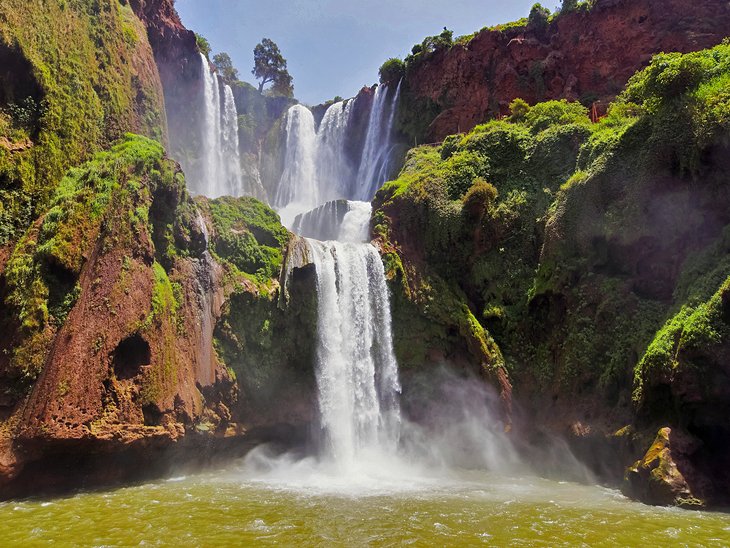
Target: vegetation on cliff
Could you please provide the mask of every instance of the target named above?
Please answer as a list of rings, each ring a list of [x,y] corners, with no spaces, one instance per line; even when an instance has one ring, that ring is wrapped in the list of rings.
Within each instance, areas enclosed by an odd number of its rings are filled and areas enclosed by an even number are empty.
[[[133,131],[162,139],[165,129],[162,92],[145,31],[129,7],[114,0],[68,2],[59,0],[42,3],[9,0],[0,7],[0,88],[0,245],[17,237],[47,205],[57,185],[69,167],[79,164],[95,152],[121,137],[125,131]]]
[[[704,375],[715,374],[715,386],[692,391],[706,412],[710,407],[726,408],[718,394],[729,388],[723,379],[730,366],[723,355],[729,333],[725,309],[726,279],[730,273],[726,243],[730,220],[727,181],[730,140],[730,44],[695,53],[657,55],[647,69],[636,74],[603,119],[592,124],[583,105],[553,100],[530,107],[523,101],[514,101],[508,118],[480,125],[467,134],[448,137],[441,145],[413,149],[399,178],[385,185],[376,198],[375,231],[385,249],[390,276],[399,281],[398,307],[417,305],[424,288],[436,285],[450,289],[432,293],[420,314],[455,296],[497,344],[519,392],[531,395],[536,405],[559,408],[578,421],[599,414],[603,423],[616,427],[633,420],[632,393],[644,416],[669,422],[699,420],[699,412],[675,411],[690,401],[684,392]],[[419,359],[434,351],[447,356],[459,350],[452,340],[422,329],[416,316],[396,312],[397,349],[413,355],[413,337],[421,341]],[[701,437],[711,430],[706,424],[692,431]]]
[[[184,205],[176,211],[167,211],[158,207],[150,209],[153,195],[180,191],[184,186],[182,175],[164,156],[162,146],[157,142],[129,134],[124,140],[80,167],[72,169],[62,180],[50,201],[50,209],[22,236],[12,253],[3,273],[4,291],[8,339],[3,346],[9,353],[8,363],[3,368],[3,376],[16,380],[19,390],[33,382],[41,371],[55,336],[83,291],[79,281],[83,267],[93,256],[105,253],[111,245],[123,246],[126,240],[133,240],[148,232],[155,244],[156,260],[169,267],[175,258],[187,254],[192,208]],[[102,234],[116,231],[101,247],[97,247]],[[110,216],[110,210],[123,217],[113,220]],[[120,232],[119,222],[123,223],[126,228]],[[160,306],[170,299],[160,299]]]

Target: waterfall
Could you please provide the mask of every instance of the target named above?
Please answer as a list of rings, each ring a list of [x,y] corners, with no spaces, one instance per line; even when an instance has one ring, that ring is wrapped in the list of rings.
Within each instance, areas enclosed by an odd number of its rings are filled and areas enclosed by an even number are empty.
[[[316,372],[321,433],[321,456],[341,469],[350,470],[376,453],[393,456],[400,436],[400,416],[398,368],[393,349],[389,296],[382,260],[376,248],[368,243],[371,212],[370,200],[387,169],[386,164],[399,90],[389,101],[387,87],[381,86],[376,90],[359,171],[345,149],[352,126],[353,101],[335,103],[327,109],[317,130],[313,113],[301,104],[290,107],[286,119],[286,148],[284,169],[274,199],[283,223],[307,239],[308,253],[316,267],[318,301],[317,356]],[[364,201],[349,201],[363,196]]]
[[[317,133],[316,163],[318,184],[322,200],[329,200],[349,197],[349,186],[354,174],[344,148],[353,106],[355,100],[351,100],[346,103],[342,102],[336,103],[329,107],[326,111]]]
[[[224,167],[224,187],[219,195],[225,195],[238,196],[247,194],[243,188],[242,181],[241,163],[239,147],[238,122],[238,115],[232,90],[229,85],[224,85],[224,98],[222,143],[220,148],[221,156],[221,163]]]
[[[214,198],[225,195],[238,196],[251,193],[243,188],[238,133],[238,116],[232,90],[228,85],[221,86],[220,78],[209,69],[207,58],[201,54],[201,61],[203,65],[203,102],[202,157],[201,181],[191,180],[191,192]]]
[[[400,420],[398,369],[392,346],[391,320],[388,291],[382,261],[376,248],[369,244],[310,241],[311,254],[317,270],[318,313],[317,380],[320,420],[323,437],[322,456],[344,469],[352,468],[364,454],[371,452],[393,453],[398,441]]]
[[[400,95],[401,84],[399,83],[389,105],[387,98],[388,87],[384,85],[378,86],[376,90],[367,130],[361,161],[357,175],[354,199],[365,201],[371,200],[389,175],[389,169],[393,127],[397,105]]]
[[[201,58],[203,65],[204,104],[203,151],[203,165],[202,174],[203,180],[198,182],[192,190],[196,193],[207,195],[213,194],[220,179],[220,164],[219,160],[221,129],[221,112],[217,76],[209,70],[207,58],[201,52]]]
[[[282,208],[287,206],[305,210],[309,209],[320,203],[319,196],[319,189],[316,183],[315,157],[317,136],[315,129],[314,118],[310,110],[301,105],[295,105],[287,112],[286,127],[286,147],[285,166],[275,198],[275,206]]]
[[[298,235],[323,241],[336,240],[350,242],[364,242],[369,240],[369,229],[371,210],[371,204],[367,202],[360,202],[341,200],[334,200],[326,203],[310,211],[296,216],[291,230]]]
[[[276,194],[275,203],[285,225],[290,226],[295,217],[328,201],[343,199],[369,202],[390,174],[393,127],[400,93],[400,83],[390,99],[387,86],[383,85],[377,87],[370,113],[362,151],[358,159],[347,153],[346,144],[356,129],[352,121],[355,100],[344,101],[333,104],[326,111],[318,130],[311,110],[301,105],[295,105],[288,110],[286,121],[286,150],[284,168]]]

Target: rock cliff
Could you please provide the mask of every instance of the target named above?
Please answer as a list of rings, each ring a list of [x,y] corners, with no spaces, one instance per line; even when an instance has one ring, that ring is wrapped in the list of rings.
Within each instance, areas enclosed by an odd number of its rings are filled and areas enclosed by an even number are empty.
[[[672,51],[687,52],[714,46],[727,35],[730,24],[730,8],[725,0],[704,0],[688,3],[681,0],[597,0],[591,7],[557,15],[543,28],[528,24],[526,19],[516,24],[485,29],[466,39],[459,40],[449,48],[440,48],[431,53],[421,53],[405,74],[407,109],[432,115],[422,135],[416,135],[420,142],[436,142],[451,134],[468,131],[489,118],[504,115],[513,99],[520,97],[531,103],[551,99],[581,100],[586,106],[600,100],[601,113],[636,71],[648,64],[653,54]]]

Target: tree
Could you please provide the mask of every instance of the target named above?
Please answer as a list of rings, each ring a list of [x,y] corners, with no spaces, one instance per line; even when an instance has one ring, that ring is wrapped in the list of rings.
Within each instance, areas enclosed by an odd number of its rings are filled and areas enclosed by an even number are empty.
[[[293,78],[287,73],[289,72],[284,72],[278,76],[275,80],[271,89],[272,94],[287,97],[293,97]]]
[[[401,60],[397,58],[389,58],[379,69],[380,82],[384,84],[396,83],[404,77],[405,71],[405,63]]]
[[[262,92],[267,83],[273,83],[272,90],[273,93],[287,96],[293,96],[293,88],[292,79],[287,70],[287,62],[282,55],[277,45],[271,40],[267,38],[263,38],[261,42],[254,48],[254,66],[252,73],[256,78],[261,80],[258,91]]]
[[[211,51],[211,47],[207,39],[201,35],[195,33],[196,42],[200,51],[208,58]]]
[[[577,10],[578,5],[578,0],[562,0],[562,2],[560,12],[562,13],[566,13]]]
[[[213,63],[216,67],[224,80],[227,84],[231,84],[239,80],[239,75],[238,70],[234,68],[231,58],[226,52],[217,53],[213,58]]]
[[[528,26],[538,30],[543,30],[548,26],[550,14],[550,10],[544,7],[540,4],[536,2],[532,7],[528,17]]]

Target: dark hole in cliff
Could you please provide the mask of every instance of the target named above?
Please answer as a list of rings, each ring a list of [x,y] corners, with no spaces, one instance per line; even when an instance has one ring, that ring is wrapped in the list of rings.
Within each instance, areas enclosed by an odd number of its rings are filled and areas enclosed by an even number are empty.
[[[0,42],[0,110],[11,119],[14,126],[24,129],[32,136],[37,133],[42,112],[43,90],[33,75],[33,67],[17,46],[10,46]]]
[[[149,404],[142,407],[142,409],[144,420],[144,424],[147,426],[160,426],[163,414],[158,407],[154,404]]]
[[[54,324],[60,327],[65,321],[70,311],[73,307],[79,295],[80,291],[76,284],[77,280],[77,276],[69,269],[55,262],[48,262],[45,266],[43,274],[49,290],[48,303],[48,309]]]
[[[170,231],[174,231],[172,235],[177,244],[179,240],[179,235],[175,231],[175,212],[180,200],[176,187],[168,187],[164,186],[158,182],[158,188],[154,191],[153,200],[149,210],[149,217],[153,228],[152,237],[155,249],[156,259],[166,268],[170,268],[171,264],[166,252],[168,248],[169,242]],[[192,230],[196,227],[190,227]]]
[[[135,334],[120,342],[113,354],[113,362],[114,372],[117,378],[121,380],[131,379],[139,374],[143,366],[151,364],[151,352],[149,344],[139,334]]]

